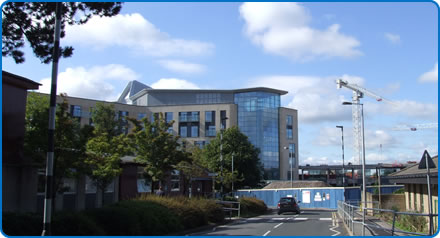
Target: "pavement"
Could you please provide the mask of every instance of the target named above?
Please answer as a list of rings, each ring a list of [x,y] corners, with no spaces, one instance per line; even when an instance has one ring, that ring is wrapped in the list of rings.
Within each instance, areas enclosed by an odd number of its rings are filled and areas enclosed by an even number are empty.
[[[365,236],[389,236],[393,235],[391,233],[392,225],[388,224],[388,223],[383,221],[376,217],[367,215],[366,214],[365,219],[366,224],[371,225],[365,227]],[[354,226],[352,230],[350,228],[347,224],[343,223],[347,230],[351,236],[361,236],[363,227],[362,226],[362,213],[358,213],[358,215],[355,220],[361,223],[354,223]],[[394,236],[399,236],[395,231]],[[395,230],[398,231],[397,227]],[[385,230],[385,229],[389,229],[390,230]]]

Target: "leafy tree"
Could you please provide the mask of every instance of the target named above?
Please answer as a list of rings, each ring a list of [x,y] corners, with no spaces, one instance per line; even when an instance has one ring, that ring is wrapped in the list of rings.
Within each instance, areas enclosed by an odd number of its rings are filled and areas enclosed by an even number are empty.
[[[87,165],[87,174],[94,181],[101,192],[101,200],[96,200],[98,206],[101,206],[104,198],[104,193],[106,188],[113,180],[117,176],[122,172],[122,168],[120,166],[120,158],[131,153],[128,138],[123,134],[118,133],[117,127],[118,123],[115,119],[115,114],[114,105],[111,104],[97,103],[92,115],[92,119],[95,129],[94,129],[92,138],[87,143],[87,156],[84,163]]]
[[[56,2],[8,2],[3,6],[2,13],[2,55],[13,57],[16,63],[23,63],[25,60],[24,54],[21,48],[25,46],[25,38],[30,45],[36,57],[40,59],[43,63],[47,63],[51,62],[54,43],[55,14]],[[61,31],[60,38],[65,37],[65,28],[66,24],[73,25],[79,25],[84,24],[93,16],[108,17],[117,15],[121,8],[122,4],[118,2],[64,2],[62,10]],[[73,53],[73,46],[67,46],[63,48],[60,46],[60,57],[70,57]]]
[[[146,176],[154,182],[163,182],[178,163],[188,159],[187,153],[183,151],[179,150],[178,136],[174,136],[168,132],[168,128],[173,125],[174,121],[167,123],[161,112],[158,116],[156,113],[153,123],[145,117],[142,121],[138,121],[130,117],[129,121],[133,123],[135,127],[131,134],[128,136],[131,138],[133,151],[136,155],[136,160],[144,165]]]
[[[101,200],[96,200],[99,208],[103,202],[105,190],[115,177],[121,174],[122,170],[121,165],[120,167],[121,160],[120,158],[130,153],[128,138],[124,134],[110,138],[105,132],[101,134],[97,134],[87,142],[87,156],[85,160],[88,170],[88,175],[96,184],[97,188],[99,188],[101,193]]]
[[[113,104],[106,104],[101,102],[97,102],[93,111],[92,112],[92,121],[95,129],[94,129],[96,134],[100,135],[105,134],[109,137],[111,137],[116,136],[120,134],[120,130],[119,128],[120,122],[114,118],[116,114],[115,109]]]
[[[212,140],[203,150],[203,152],[198,159],[200,164],[208,168],[212,172],[218,173],[217,183],[221,183],[220,177],[223,177],[223,186],[227,189],[231,189],[231,184],[234,180],[234,188],[243,188],[244,186],[257,187],[262,178],[263,170],[259,157],[259,149],[253,146],[245,135],[239,131],[238,127],[232,127],[227,129],[223,133],[223,141],[220,140],[220,133],[218,133],[216,138]],[[220,162],[220,142],[222,145],[223,163]],[[234,155],[234,172],[231,172],[232,166],[232,155]],[[223,172],[221,175],[221,167],[223,167]]]
[[[185,181],[184,184],[189,184],[189,189],[191,189],[193,178],[203,176],[206,172],[207,168],[204,167],[200,165],[199,160],[202,151],[199,147],[193,146],[189,147],[186,147],[186,148],[188,152],[186,152],[192,155],[186,160],[184,160],[180,162],[176,165],[176,169],[181,172]],[[188,189],[184,189],[185,193],[186,195],[188,191]]]
[[[63,185],[63,179],[75,177],[79,175],[84,169],[83,160],[85,156],[85,144],[90,134],[90,128],[85,128],[81,129],[77,120],[70,115],[68,108],[68,102],[65,94],[61,94],[62,102],[58,104],[56,114],[54,160],[54,192],[61,193],[67,189]],[[48,146],[47,143],[48,130],[49,100],[47,96],[39,93],[30,92],[28,96],[28,100],[26,108],[25,125],[24,153],[42,168],[45,166]]]

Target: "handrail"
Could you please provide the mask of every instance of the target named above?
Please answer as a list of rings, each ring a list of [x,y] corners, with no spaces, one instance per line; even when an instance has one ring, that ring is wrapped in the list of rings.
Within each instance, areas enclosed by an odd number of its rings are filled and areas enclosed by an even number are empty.
[[[338,201],[338,213],[342,219],[344,223],[348,226],[354,236],[354,224],[362,224],[363,227],[372,227],[380,229],[391,232],[392,237],[396,233],[402,233],[406,234],[426,236],[427,235],[433,235],[431,234],[427,234],[423,233],[415,232],[404,231],[399,229],[396,229],[395,225],[396,221],[396,215],[422,216],[427,216],[431,218],[439,215],[437,214],[425,214],[410,212],[400,212],[393,210],[388,209],[368,208],[364,208],[365,211],[371,210],[374,214],[375,211],[380,212],[389,212],[393,214],[393,220],[391,229],[387,228],[377,225],[369,224],[365,224],[362,222],[356,221],[356,215],[355,211],[362,211],[361,207],[349,204],[343,201]]]
[[[238,218],[240,218],[240,211],[241,209],[240,202],[228,201],[224,201],[216,200],[217,205],[218,204],[221,204],[223,208],[223,211],[229,211],[230,213],[230,217],[231,219],[232,211],[237,211],[238,213]],[[233,206],[231,207],[227,207],[223,205],[229,204]],[[238,204],[238,207],[232,207],[236,204]]]

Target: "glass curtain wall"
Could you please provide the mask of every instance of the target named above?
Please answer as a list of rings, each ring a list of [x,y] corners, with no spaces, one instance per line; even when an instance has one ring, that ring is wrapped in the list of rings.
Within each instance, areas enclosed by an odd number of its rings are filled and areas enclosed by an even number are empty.
[[[280,95],[278,94],[265,92],[246,92],[244,93],[236,93],[234,96],[234,101],[238,106],[238,125],[241,132],[245,134],[253,145],[260,149],[260,158],[264,167],[265,179],[270,180],[280,180],[279,159],[279,129],[278,125],[279,117],[278,111],[280,106]]]

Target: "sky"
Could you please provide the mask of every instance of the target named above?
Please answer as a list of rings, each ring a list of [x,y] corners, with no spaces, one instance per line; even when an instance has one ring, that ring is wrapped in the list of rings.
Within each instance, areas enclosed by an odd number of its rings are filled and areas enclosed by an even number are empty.
[[[267,87],[289,91],[281,99],[282,106],[298,110],[299,165],[342,164],[341,131],[336,125],[344,126],[345,162],[359,163],[354,159],[351,106],[342,106],[342,101],[351,101],[352,91],[346,88],[337,89],[335,80],[342,79],[362,87],[393,102],[377,101],[373,98],[366,96],[360,100],[364,104],[366,163],[404,163],[408,161],[419,161],[425,149],[433,156],[438,154],[438,128],[396,131],[394,127],[409,125],[438,122],[438,7],[430,2],[408,3],[329,3],[308,2],[302,3],[240,3],[236,2],[184,3],[124,3],[120,14],[111,18],[92,18],[86,25],[66,27],[66,37],[61,40],[61,46],[70,45],[75,49],[72,58],[62,58],[59,64],[58,93],[65,92],[70,96],[115,101],[129,81],[137,80],[156,89],[234,89],[252,87]],[[27,46],[25,50],[26,62],[18,65],[10,58],[2,57],[2,69],[41,83],[40,92],[50,92],[51,65],[42,64]]]

